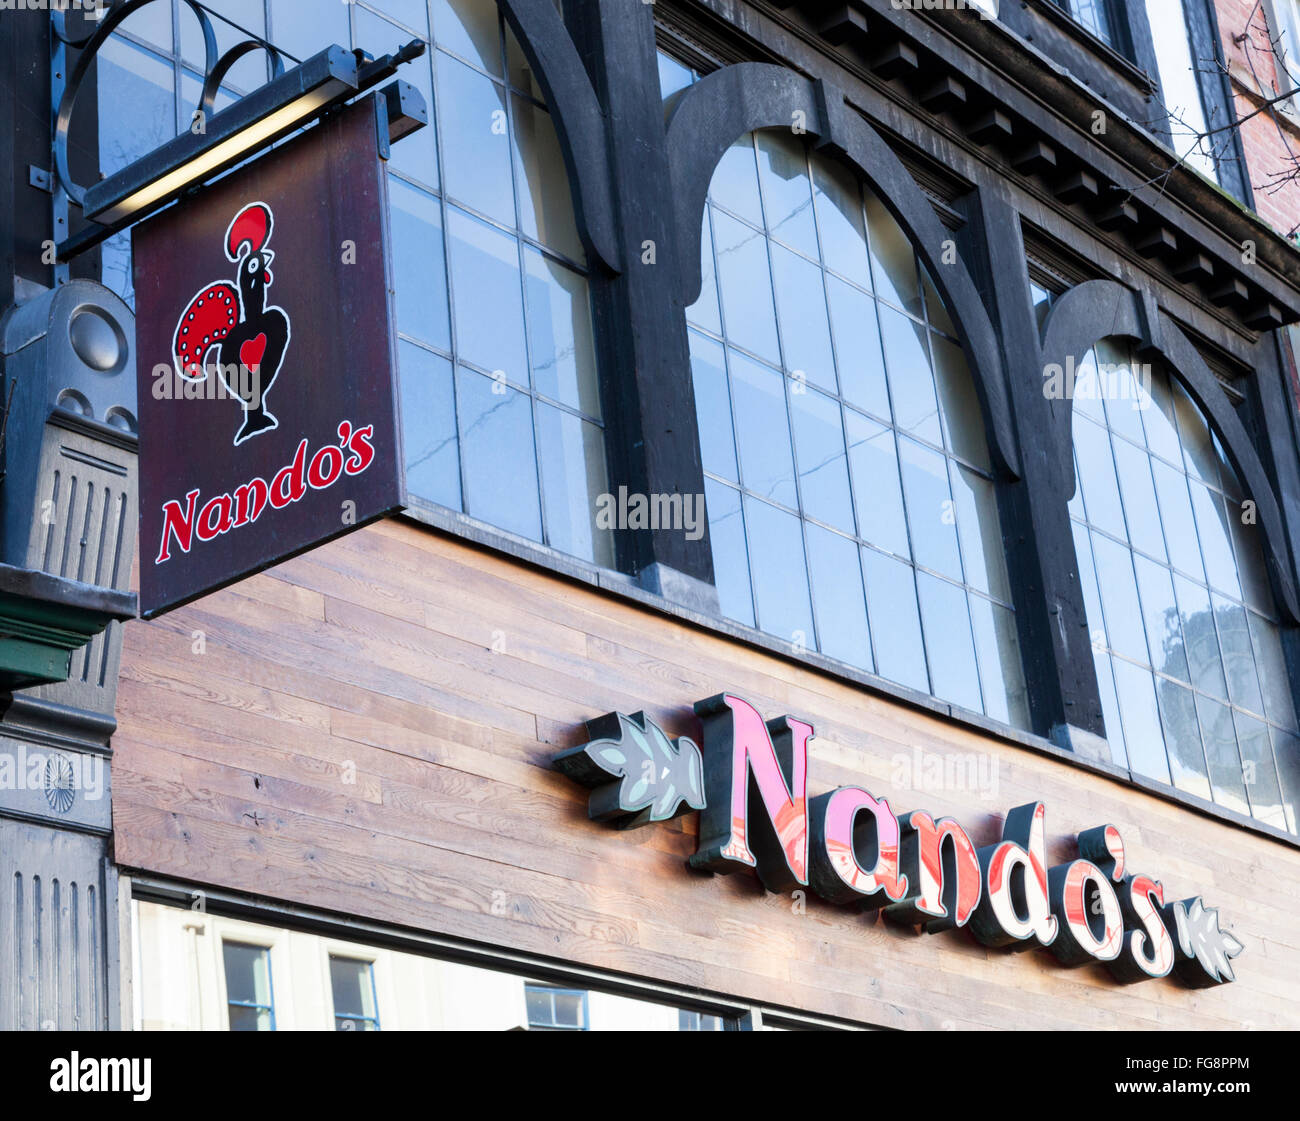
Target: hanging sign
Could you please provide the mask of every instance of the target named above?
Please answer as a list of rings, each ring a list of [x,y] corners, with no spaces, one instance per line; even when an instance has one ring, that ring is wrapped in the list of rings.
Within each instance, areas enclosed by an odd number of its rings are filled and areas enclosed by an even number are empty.
[[[587,723],[587,742],[556,757],[556,768],[591,789],[588,814],[626,829],[700,810],[698,845],[690,865],[720,874],[752,869],[769,892],[810,888],[828,902],[882,910],[886,919],[934,933],[964,927],[984,946],[1048,949],[1063,967],[1102,962],[1118,982],[1129,983],[1173,975],[1187,986],[1203,987],[1235,980],[1230,960],[1244,949],[1200,897],[1167,901],[1160,881],[1128,869],[1124,842],[1116,826],[1104,824],[1077,834],[1078,858],[1050,867],[1046,855],[1046,807],[1040,802],[1013,808],[1006,816],[1000,840],[979,848],[957,821],[913,810],[897,816],[888,802],[855,785],[808,797],[808,749],[814,727],[789,716],[766,722],[752,706],[734,695],[721,694],[694,705],[703,727],[703,748],[685,736],[672,740],[645,713],[608,715]]]
[[[161,613],[401,508],[404,496],[390,276],[386,186],[376,101],[368,97],[142,225],[133,233],[140,427],[141,609],[146,618]]]

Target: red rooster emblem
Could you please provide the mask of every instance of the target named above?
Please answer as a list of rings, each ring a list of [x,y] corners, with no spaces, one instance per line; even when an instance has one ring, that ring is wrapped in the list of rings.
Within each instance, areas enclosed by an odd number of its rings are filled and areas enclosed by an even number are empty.
[[[225,253],[229,261],[239,264],[236,281],[214,281],[195,294],[179,319],[173,342],[173,356],[180,376],[189,381],[202,381],[209,375],[208,359],[215,348],[217,372],[229,393],[241,402],[245,420],[234,439],[235,446],[256,435],[279,427],[276,417],[266,410],[266,396],[277,377],[291,336],[290,320],[282,308],[267,305],[267,291],[274,280],[270,268],[275,253],[266,248],[275,222],[270,207],[258,201],[243,208],[232,221],[226,233]]]

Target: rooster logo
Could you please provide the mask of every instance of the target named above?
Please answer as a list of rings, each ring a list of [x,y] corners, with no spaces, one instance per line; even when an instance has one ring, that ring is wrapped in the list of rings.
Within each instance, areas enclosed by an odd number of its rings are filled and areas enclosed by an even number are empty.
[[[267,305],[267,292],[273,281],[270,266],[275,254],[267,248],[275,221],[270,207],[258,201],[243,208],[231,222],[226,234],[225,251],[228,260],[238,264],[237,279],[211,282],[194,295],[179,320],[171,349],[180,376],[190,382],[202,381],[209,375],[208,359],[215,348],[218,374],[227,389],[241,404],[245,418],[233,441],[236,446],[256,435],[278,428],[277,418],[266,409],[266,397],[278,375],[291,335],[290,320],[282,308]]]

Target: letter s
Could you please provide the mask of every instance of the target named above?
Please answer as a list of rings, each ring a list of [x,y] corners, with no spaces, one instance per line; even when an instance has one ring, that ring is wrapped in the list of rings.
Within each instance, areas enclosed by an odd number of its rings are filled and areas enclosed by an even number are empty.
[[[352,454],[345,467],[347,474],[352,475],[357,475],[365,471],[373,461],[375,454],[375,450],[371,442],[374,432],[373,424],[353,431],[348,443],[348,449]]]

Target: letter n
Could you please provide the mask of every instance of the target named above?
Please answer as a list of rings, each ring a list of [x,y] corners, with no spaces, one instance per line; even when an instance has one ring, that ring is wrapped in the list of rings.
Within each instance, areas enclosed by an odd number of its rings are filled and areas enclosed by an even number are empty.
[[[187,511],[182,513],[179,503],[174,500],[165,503],[163,507],[164,520],[161,545],[155,564],[162,564],[170,559],[170,538],[174,535],[183,553],[188,553],[191,547],[195,520],[194,516],[196,501],[200,491],[196,489],[187,494]]]
[[[977,852],[968,835],[957,822],[949,818],[934,820],[925,812],[913,811],[900,817],[900,869],[910,885],[905,899],[885,911],[886,918],[907,925],[922,924],[928,934],[966,925],[981,900],[983,875]]]
[[[691,866],[726,874],[742,866],[755,867],[762,884],[771,892],[785,892],[808,883],[807,745],[814,728],[787,716],[766,723],[752,706],[737,697],[721,694],[694,705],[703,725],[703,755],[705,774],[706,808],[701,812],[698,851],[690,860]],[[749,825],[751,806],[758,812],[752,830]]]

